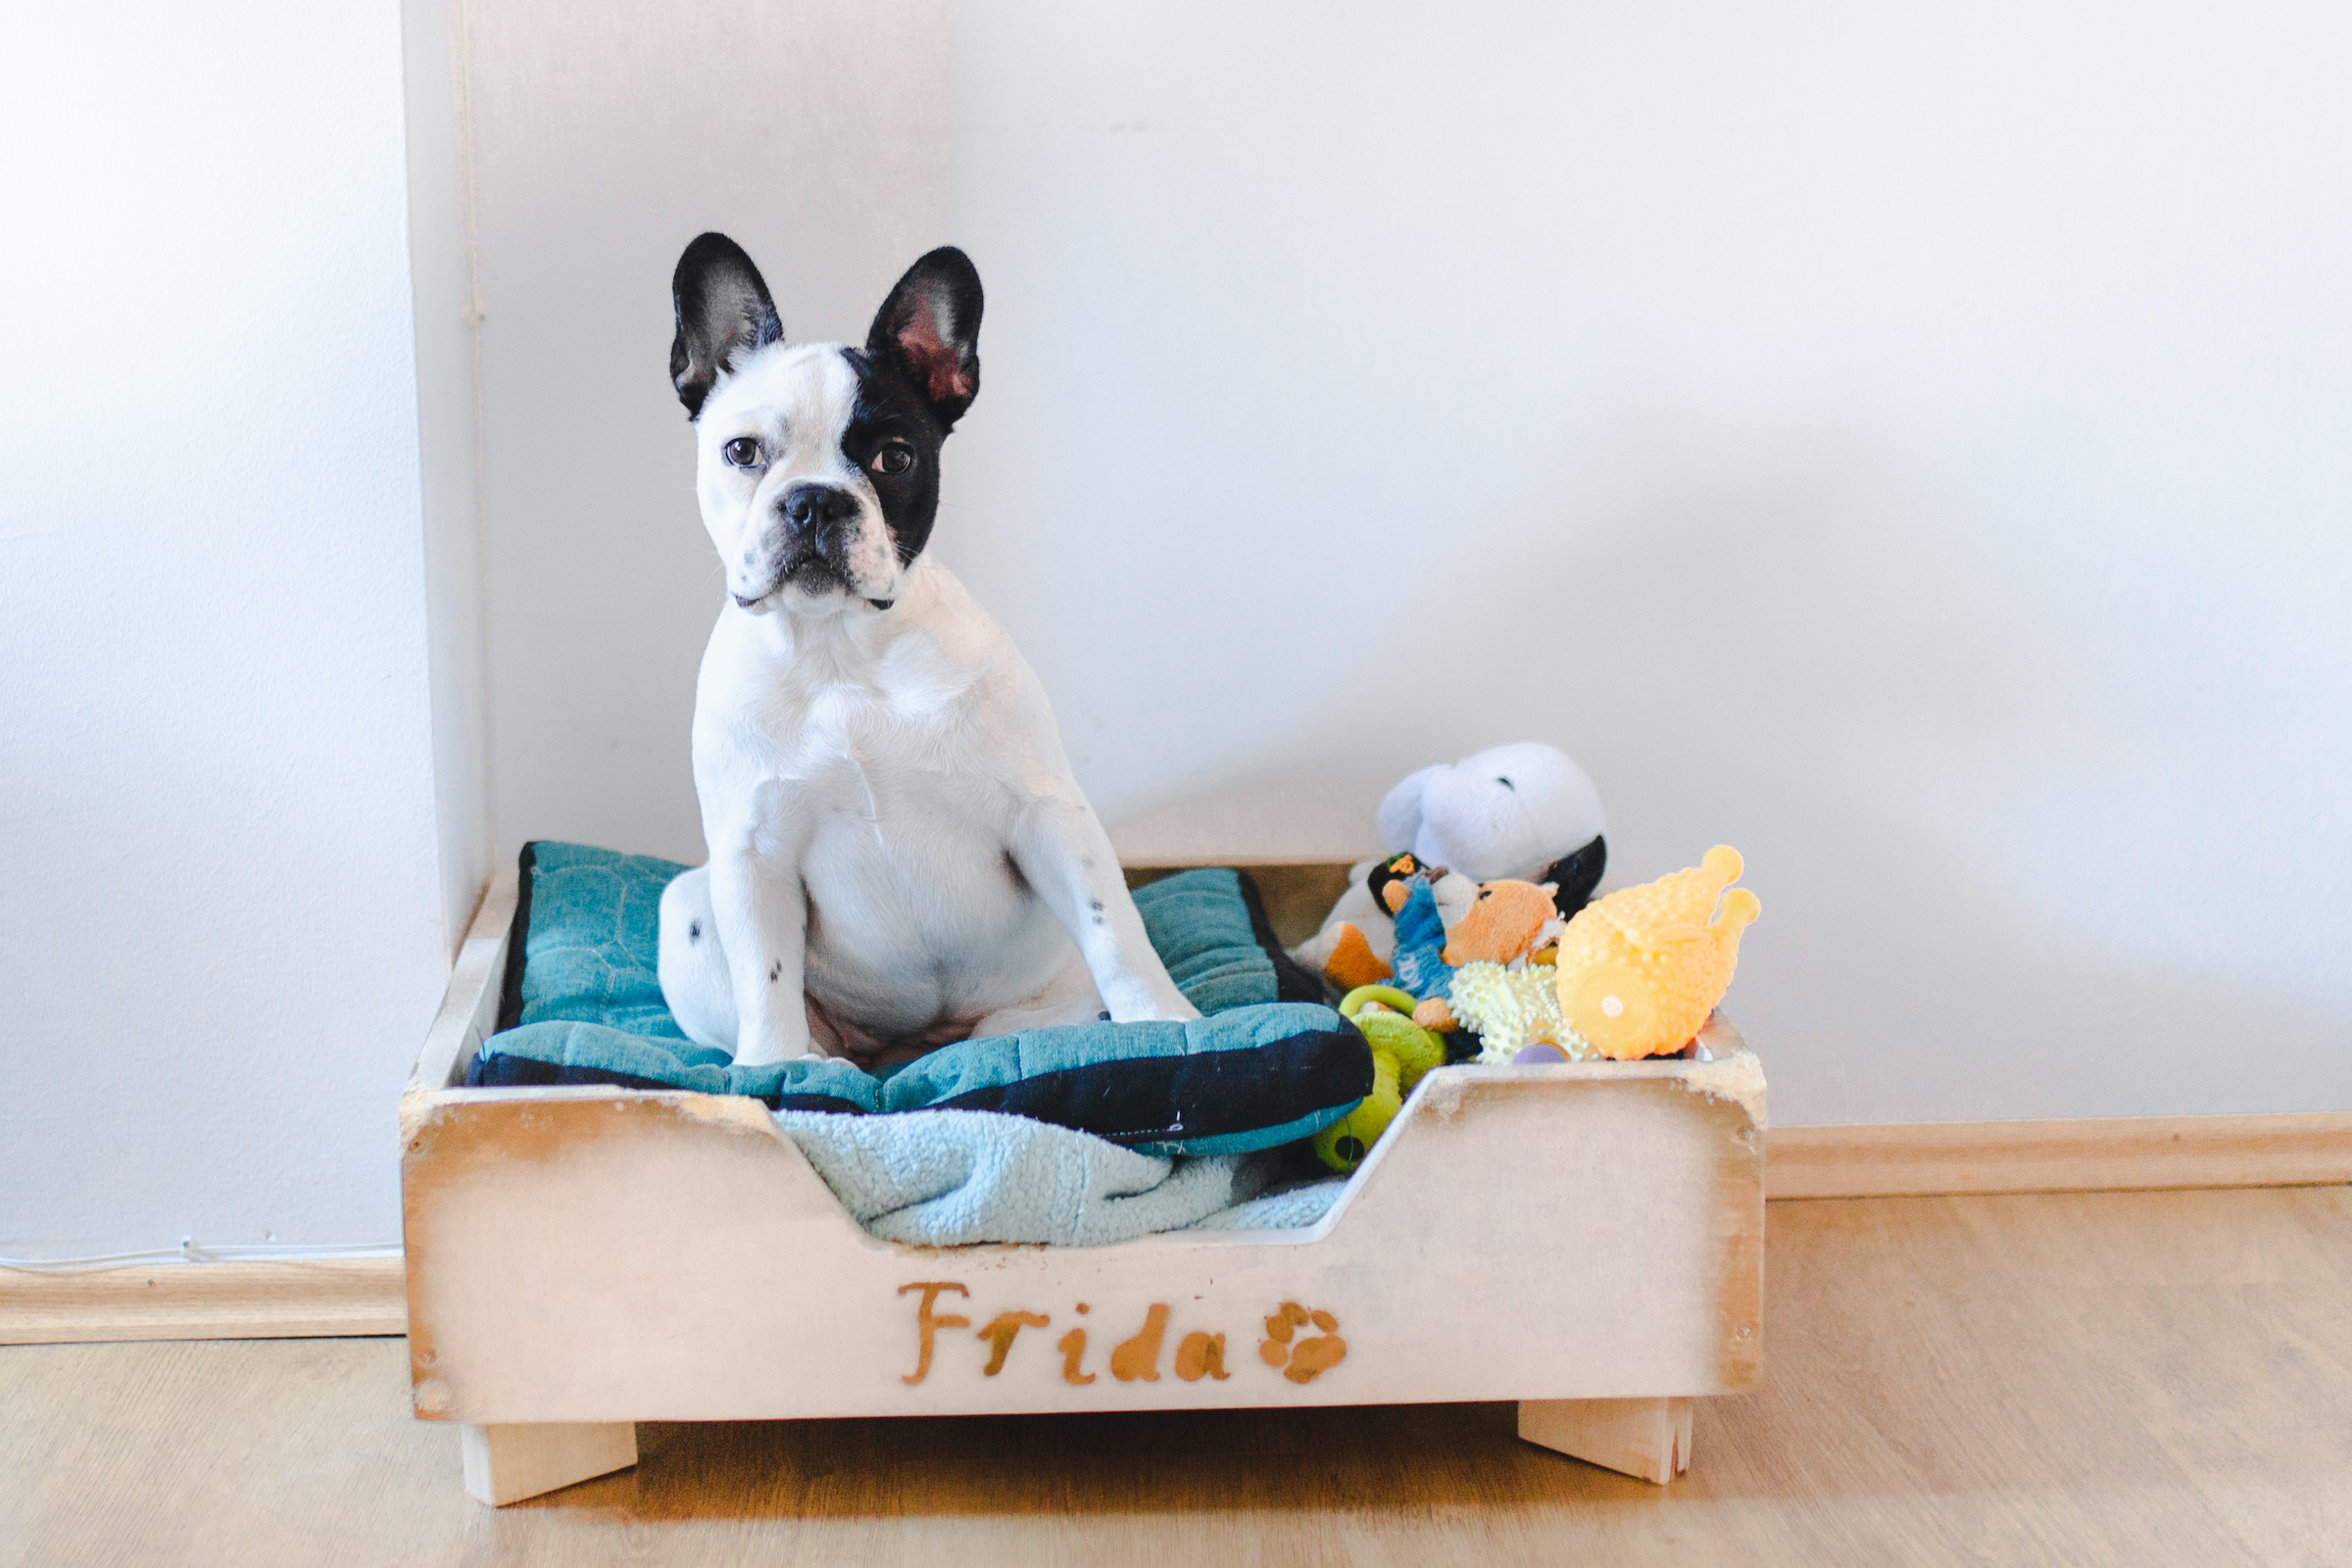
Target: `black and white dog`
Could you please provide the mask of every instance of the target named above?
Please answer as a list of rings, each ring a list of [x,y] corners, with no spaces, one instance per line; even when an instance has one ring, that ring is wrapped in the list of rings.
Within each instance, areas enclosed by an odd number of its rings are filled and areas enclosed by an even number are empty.
[[[1106,834],[1072,776],[1042,686],[1005,634],[925,549],[938,511],[941,444],[979,387],[980,279],[962,252],[943,247],[916,261],[882,305],[863,347],[788,344],[763,279],[738,245],[712,232],[689,244],[675,269],[672,380],[697,429],[700,512],[726,572],[728,592],[701,663],[692,732],[693,764],[710,861],[670,884],[660,906],[660,980],[685,1033],[754,1065],[819,1053],[878,1065],[954,1040],[1050,1023],[1197,1017],[1149,943]]]

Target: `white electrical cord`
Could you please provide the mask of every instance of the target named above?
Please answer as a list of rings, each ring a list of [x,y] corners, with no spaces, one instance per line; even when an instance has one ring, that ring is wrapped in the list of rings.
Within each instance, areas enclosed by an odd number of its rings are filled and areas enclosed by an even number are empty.
[[[59,1271],[143,1263],[199,1263],[266,1260],[292,1256],[299,1260],[401,1256],[402,1244],[328,1244],[277,1243],[206,1245],[185,1237],[176,1249],[55,1258],[0,1257],[0,1269],[24,1272]]]

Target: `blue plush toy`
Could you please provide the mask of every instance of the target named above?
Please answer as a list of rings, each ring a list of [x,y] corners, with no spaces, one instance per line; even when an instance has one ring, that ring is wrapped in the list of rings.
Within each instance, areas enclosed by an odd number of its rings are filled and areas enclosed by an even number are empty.
[[[1429,878],[1417,873],[1409,879],[1407,899],[1395,917],[1396,945],[1393,964],[1397,984],[1417,999],[1449,998],[1453,969],[1442,959],[1447,937]]]
[[[1408,893],[1395,919],[1396,945],[1393,963],[1396,984],[1421,1002],[1438,1001],[1447,1005],[1438,1008],[1440,1018],[1449,1016],[1455,968],[1446,962],[1443,956],[1448,938],[1431,881],[1425,874],[1411,877]],[[1421,1008],[1416,1010],[1416,1021],[1440,1031],[1449,1063],[1478,1057],[1483,1045],[1477,1032],[1429,1018]]]

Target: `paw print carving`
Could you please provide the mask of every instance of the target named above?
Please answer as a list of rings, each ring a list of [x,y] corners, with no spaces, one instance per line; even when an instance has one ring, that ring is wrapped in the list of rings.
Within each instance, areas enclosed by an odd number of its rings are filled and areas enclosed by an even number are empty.
[[[1337,1334],[1338,1322],[1333,1313],[1318,1309],[1309,1309],[1295,1301],[1284,1301],[1276,1313],[1264,1319],[1266,1337],[1258,1347],[1261,1359],[1296,1384],[1306,1384],[1342,1361],[1348,1353],[1347,1342]],[[1298,1330],[1310,1326],[1319,1332],[1310,1338],[1294,1340]]]

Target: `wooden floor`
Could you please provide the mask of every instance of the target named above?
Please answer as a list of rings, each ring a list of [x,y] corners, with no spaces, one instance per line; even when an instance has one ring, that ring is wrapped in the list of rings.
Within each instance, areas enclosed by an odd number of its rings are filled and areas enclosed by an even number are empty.
[[[405,1416],[405,1348],[397,1339],[154,1344],[0,1348],[0,1564],[598,1564],[1153,1563],[1655,1563],[2352,1564],[2352,1189],[2306,1189],[1784,1202],[1770,1206],[1766,1390],[1699,1405],[1692,1471],[1662,1490],[1518,1444],[1508,1405],[642,1428],[639,1469],[497,1512],[462,1495],[456,1430]],[[1431,1335],[1478,1332],[1474,1302]]]

